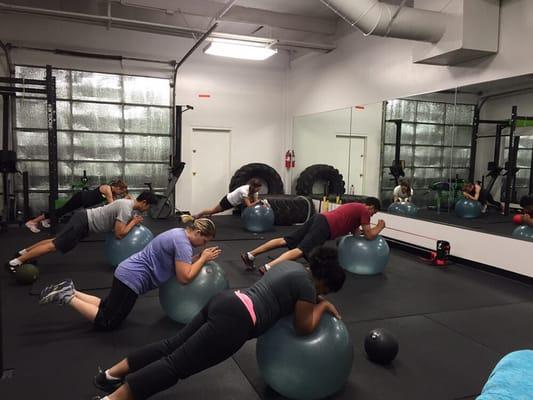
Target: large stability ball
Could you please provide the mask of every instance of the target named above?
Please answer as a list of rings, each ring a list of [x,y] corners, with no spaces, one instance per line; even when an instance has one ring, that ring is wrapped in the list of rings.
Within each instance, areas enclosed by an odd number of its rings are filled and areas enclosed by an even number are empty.
[[[515,228],[512,233],[512,236],[518,239],[530,241],[533,241],[533,226],[523,225],[522,225]]]
[[[111,265],[115,267],[130,256],[144,249],[144,247],[155,237],[150,230],[144,226],[139,224],[134,227],[125,237],[120,240],[116,239],[114,232],[110,232],[106,235],[105,246],[105,252],[106,258]]]
[[[275,216],[273,211],[271,207],[270,207],[257,204],[253,206],[245,208],[241,215],[241,218],[245,229],[250,232],[259,233],[268,231],[272,230],[274,223]]]
[[[379,235],[374,240],[368,240],[363,236],[358,236],[348,235],[341,238],[338,245],[338,255],[340,265],[346,270],[353,273],[363,275],[371,275],[383,273],[389,258],[390,249],[386,241]]]
[[[15,273],[15,280],[20,284],[25,284],[23,285],[31,284],[37,280],[39,276],[39,272],[38,268],[34,265],[30,264],[22,264],[16,268]]]
[[[193,281],[185,285],[179,283],[174,276],[162,286],[159,291],[159,301],[161,306],[167,315],[172,319],[177,322],[185,324],[191,321],[194,317],[214,295],[228,288],[229,284],[224,271],[216,262],[211,261],[205,264],[199,273]]]
[[[353,356],[353,348],[349,333],[343,322],[334,318],[330,313],[325,313],[322,317],[319,325],[314,332],[306,336],[300,336],[296,334],[293,323],[294,316],[290,315],[281,319],[263,335],[258,338],[256,346],[256,355],[259,368],[265,382],[277,392],[286,397],[299,400],[309,400],[325,398],[339,391],[344,385],[351,371]]]
[[[368,357],[372,361],[381,364],[388,364],[395,358],[399,350],[399,345],[393,334],[387,330],[380,328],[376,329],[373,329],[365,336],[364,347]]]
[[[407,216],[416,216],[418,213],[418,207],[415,205],[411,203],[405,203],[395,202],[390,204],[388,208],[388,212],[392,214]]]
[[[455,214],[462,218],[478,218],[481,214],[481,204],[479,201],[475,201],[468,199],[462,199],[458,200],[455,204]]]

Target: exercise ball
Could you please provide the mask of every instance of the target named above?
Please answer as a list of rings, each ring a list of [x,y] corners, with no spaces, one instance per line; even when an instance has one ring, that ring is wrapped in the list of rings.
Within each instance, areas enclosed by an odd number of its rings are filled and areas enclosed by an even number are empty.
[[[15,273],[15,279],[18,283],[23,284],[31,284],[37,280],[39,276],[39,272],[38,268],[34,265],[30,264],[22,264],[16,268]]]
[[[250,232],[259,233],[269,231],[273,229],[274,221],[275,218],[274,213],[271,207],[258,204],[254,205],[254,206],[245,208],[241,215],[241,219],[243,223],[245,229]]]
[[[346,270],[355,274],[366,275],[371,275],[383,273],[389,258],[390,249],[386,241],[379,234],[374,240],[368,240],[363,236],[358,236],[348,235],[341,238],[338,247],[338,256],[340,265]]]
[[[418,207],[412,203],[409,202],[405,203],[395,202],[390,204],[388,208],[388,212],[392,214],[407,216],[416,216],[418,213]]]
[[[462,198],[455,203],[455,214],[462,218],[478,218],[481,214],[481,204],[480,202]]]
[[[290,315],[281,319],[264,334],[258,338],[256,345],[256,354],[258,366],[262,376],[266,383],[278,393],[288,398],[300,400],[309,400],[325,398],[339,391],[344,385],[351,371],[353,356],[353,348],[349,333],[343,322],[334,318],[330,313],[324,313],[318,326],[310,335],[302,336],[296,334],[293,323],[294,316]]]
[[[523,215],[521,214],[515,214],[512,219],[514,224],[521,225],[523,222]]]
[[[214,295],[228,288],[229,284],[224,271],[216,262],[211,261],[205,264],[193,281],[187,284],[180,284],[174,277],[161,286],[159,292],[159,301],[161,306],[167,315],[174,321],[185,324],[191,321],[194,317]]]
[[[399,345],[393,334],[387,330],[380,328],[373,329],[365,336],[364,347],[368,357],[372,361],[381,364],[388,364],[397,356],[399,349]]]
[[[106,235],[105,244],[105,252],[106,258],[111,265],[115,267],[130,256],[144,249],[144,247],[155,237],[150,230],[144,226],[139,224],[134,227],[125,237],[119,240],[115,237],[114,232],[110,232]]]
[[[512,233],[512,236],[518,239],[530,241],[533,241],[533,226],[523,225],[522,225],[515,228]]]

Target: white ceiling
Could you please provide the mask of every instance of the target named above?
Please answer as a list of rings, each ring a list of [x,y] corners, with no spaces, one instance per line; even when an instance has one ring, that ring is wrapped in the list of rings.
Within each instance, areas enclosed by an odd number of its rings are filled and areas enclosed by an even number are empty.
[[[142,28],[155,33],[162,33],[161,29],[157,30],[156,24],[173,27],[182,27],[184,30],[169,29],[163,34],[174,34],[180,36],[199,38],[198,33],[204,32],[213,22],[214,18],[218,18],[219,24],[215,32],[273,38],[278,40],[278,47],[292,50],[292,56],[298,56],[310,51],[328,51],[334,49],[339,32],[346,32],[346,29],[338,30],[339,18],[318,0],[139,0],[4,0],[7,4],[67,12],[74,12],[92,16],[106,16],[111,9],[111,17],[151,23],[153,28]],[[387,3],[400,4],[403,0],[386,0]],[[221,12],[230,6],[229,10],[219,19]],[[412,5],[413,0],[408,0],[406,6]],[[137,29],[129,25],[128,29]],[[196,35],[191,34],[191,30],[195,31]],[[4,11],[0,6],[0,14]]]

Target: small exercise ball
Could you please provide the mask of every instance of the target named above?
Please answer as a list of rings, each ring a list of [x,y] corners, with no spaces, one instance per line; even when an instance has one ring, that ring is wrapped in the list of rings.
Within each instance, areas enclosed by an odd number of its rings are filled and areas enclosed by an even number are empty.
[[[481,214],[481,202],[471,200],[462,198],[455,203],[455,214],[462,218],[478,218]]]
[[[180,283],[173,277],[162,286],[159,291],[159,303],[169,318],[177,322],[185,324],[191,321],[194,317],[214,295],[228,288],[229,284],[224,271],[216,262],[211,261],[205,264],[199,273],[193,281],[185,285]]]
[[[353,348],[349,333],[343,322],[334,318],[330,313],[324,313],[318,327],[308,336],[298,336],[293,325],[294,316],[290,315],[281,319],[264,334],[258,338],[256,345],[256,354],[258,366],[262,376],[266,383],[278,393],[288,398],[300,400],[309,400],[325,398],[339,391],[344,385],[351,371],[353,356]]]
[[[533,241],[533,226],[523,225],[522,225],[515,228],[512,233],[512,236],[518,239],[530,241]]]
[[[245,229],[250,232],[259,233],[269,231],[273,229],[274,221],[275,217],[272,208],[261,204],[257,204],[253,206],[245,208],[241,215],[241,218]]]
[[[358,236],[348,235],[341,238],[338,247],[338,256],[340,265],[346,270],[355,274],[366,275],[371,275],[383,273],[389,258],[390,249],[386,241],[379,234],[374,240],[368,240],[363,236]]]
[[[523,215],[521,214],[515,214],[512,219],[514,224],[521,225],[523,222]]]
[[[39,272],[38,268],[34,265],[30,264],[23,264],[16,268],[15,275],[15,280],[20,284],[25,284],[23,285],[31,284],[37,280],[39,276]]]
[[[368,357],[372,361],[381,364],[389,364],[397,356],[399,349],[399,345],[393,334],[385,329],[377,328],[378,329],[373,329],[365,336],[364,347]]]
[[[134,227],[125,237],[119,240],[115,237],[114,232],[110,232],[106,235],[105,246],[105,252],[106,258],[111,265],[115,267],[130,256],[144,249],[144,247],[155,237],[150,230],[144,226],[139,224]]]
[[[408,202],[405,203],[395,202],[388,207],[388,212],[392,214],[407,216],[416,216],[418,213],[418,207],[412,203]]]

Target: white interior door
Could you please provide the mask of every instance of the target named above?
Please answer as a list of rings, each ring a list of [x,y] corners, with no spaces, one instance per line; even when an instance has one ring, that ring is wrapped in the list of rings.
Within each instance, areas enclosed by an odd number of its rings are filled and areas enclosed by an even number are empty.
[[[192,211],[197,212],[204,209],[214,207],[228,191],[230,176],[230,131],[226,129],[207,129],[193,128],[192,133],[192,159],[191,163],[192,179]]]
[[[352,136],[337,133],[336,138],[337,143],[340,143],[340,148],[349,149],[347,171],[339,169],[343,174],[343,177],[347,194],[364,194],[365,155],[366,145],[366,137]]]
[[[350,171],[348,183],[345,189],[349,192],[353,186],[353,190],[354,194],[364,194],[365,155],[366,143],[366,138],[362,137],[352,137],[350,139]]]

